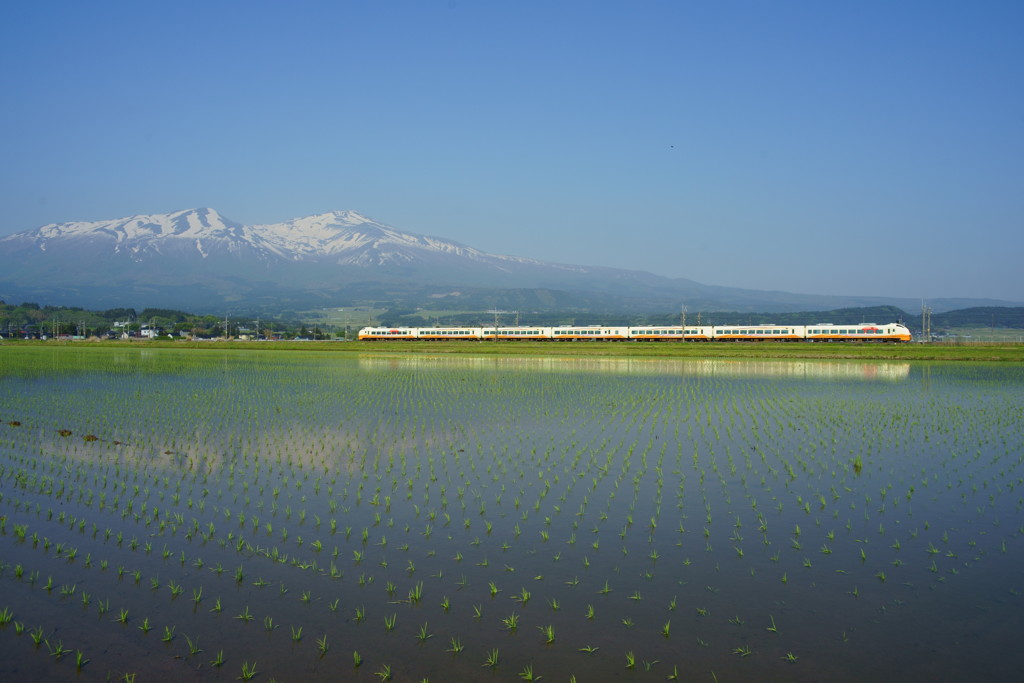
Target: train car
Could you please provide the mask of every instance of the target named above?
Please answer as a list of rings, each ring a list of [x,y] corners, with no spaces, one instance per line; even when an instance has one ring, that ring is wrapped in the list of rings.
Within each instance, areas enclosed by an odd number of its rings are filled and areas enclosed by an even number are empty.
[[[686,327],[685,330],[680,326],[647,326],[645,327],[629,327],[629,336],[630,340],[647,341],[710,341],[713,336],[713,327]]]
[[[396,327],[398,328],[386,327],[366,327],[359,330],[358,337],[359,340],[413,340],[417,339],[418,328]]]
[[[456,340],[469,340],[467,341],[479,340],[483,338],[483,332],[482,328],[458,328],[452,327],[444,328],[438,327],[436,328],[418,328],[416,338],[423,340],[445,341]]]
[[[624,340],[629,339],[629,327],[595,326],[561,326],[551,328],[551,339],[558,341],[603,340]]]
[[[713,339],[719,341],[799,341],[804,339],[805,330],[804,326],[761,324],[757,325],[746,325],[714,326]]]
[[[806,326],[805,339],[809,341],[848,341],[909,342],[912,338],[910,331],[906,326],[898,323],[879,325],[872,323],[863,323],[856,325],[835,325],[828,322]]]
[[[481,338],[485,340],[511,340],[515,341],[536,340],[546,341],[552,339],[552,328],[548,327],[520,326],[512,326],[514,327],[483,328],[481,331]]]

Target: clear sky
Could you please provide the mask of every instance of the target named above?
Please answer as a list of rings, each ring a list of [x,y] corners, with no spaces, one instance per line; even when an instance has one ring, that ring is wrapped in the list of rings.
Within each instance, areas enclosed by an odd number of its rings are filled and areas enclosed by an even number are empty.
[[[355,210],[406,231],[450,238],[484,250],[561,262],[637,269],[711,284],[816,293],[926,297],[969,296],[1024,301],[1024,1],[793,1],[481,0],[70,2],[14,0],[0,6],[0,235],[49,224],[209,206],[242,223],[266,223],[338,209]]]

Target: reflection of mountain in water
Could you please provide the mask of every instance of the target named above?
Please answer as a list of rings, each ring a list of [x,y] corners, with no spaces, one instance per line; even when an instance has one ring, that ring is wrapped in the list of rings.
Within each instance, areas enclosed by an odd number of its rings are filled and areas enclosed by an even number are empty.
[[[196,472],[207,476],[232,467],[233,462],[259,461],[306,469],[315,476],[334,476],[341,472],[352,473],[360,470],[367,461],[405,453],[452,450],[464,435],[442,429],[429,433],[412,429],[393,419],[333,428],[297,421],[274,425],[271,429],[249,434],[244,441],[230,431],[218,431],[207,425],[198,426],[186,435],[172,433],[165,437],[143,432],[125,432],[120,429],[115,437],[83,441],[84,435],[69,431],[65,437],[56,431],[35,428],[25,431],[44,452],[59,453],[70,459],[91,462],[101,456],[111,464],[147,468],[157,471]]]
[[[455,369],[571,373],[605,373],[609,374],[707,377],[768,378],[882,381],[900,381],[908,378],[910,370],[910,363],[801,360],[674,359],[545,357],[493,356],[362,356],[358,357],[360,369],[368,371],[395,369]]]

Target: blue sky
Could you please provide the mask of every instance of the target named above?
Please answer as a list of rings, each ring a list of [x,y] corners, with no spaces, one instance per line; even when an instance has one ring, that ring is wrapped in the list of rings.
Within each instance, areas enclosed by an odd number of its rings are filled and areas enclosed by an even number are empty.
[[[8,2],[0,6],[0,235],[58,223],[209,206],[243,223],[265,223],[337,209],[351,209],[407,231],[447,237],[485,250],[562,262],[636,269],[713,284],[814,293],[926,297],[966,296],[1024,300],[1024,2],[791,2],[366,0],[358,2]]]

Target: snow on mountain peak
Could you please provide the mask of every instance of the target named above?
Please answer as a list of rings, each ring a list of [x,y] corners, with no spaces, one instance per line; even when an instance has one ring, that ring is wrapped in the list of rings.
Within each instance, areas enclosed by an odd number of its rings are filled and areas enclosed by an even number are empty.
[[[329,257],[335,262],[365,265],[409,262],[430,254],[462,257],[477,261],[528,262],[532,260],[489,254],[446,239],[404,232],[349,210],[333,211],[271,224],[242,225],[224,217],[213,208],[196,208],[162,214],[138,215],[113,220],[52,224],[4,238],[0,241],[20,241],[44,250],[49,242],[66,242],[66,238],[87,239],[99,245],[112,241],[114,253],[126,250],[138,261],[148,252],[166,253],[169,248],[197,252],[204,259],[217,250],[235,253],[253,250],[263,258],[281,258],[291,261]]]

